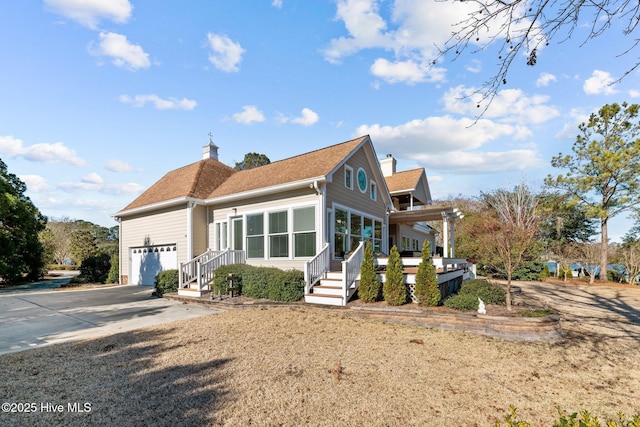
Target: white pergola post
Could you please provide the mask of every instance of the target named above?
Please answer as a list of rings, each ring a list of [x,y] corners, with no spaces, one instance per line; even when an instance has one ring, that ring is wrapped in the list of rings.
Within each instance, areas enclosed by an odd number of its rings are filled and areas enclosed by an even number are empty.
[[[443,232],[443,258],[447,258],[448,256],[448,246],[449,242],[448,233],[448,218],[447,214],[443,212],[442,214],[443,226],[442,228]]]
[[[450,252],[451,252],[450,256],[451,258],[455,258],[455,248],[454,244],[455,230],[455,218],[451,218],[450,225],[451,228],[450,233]]]

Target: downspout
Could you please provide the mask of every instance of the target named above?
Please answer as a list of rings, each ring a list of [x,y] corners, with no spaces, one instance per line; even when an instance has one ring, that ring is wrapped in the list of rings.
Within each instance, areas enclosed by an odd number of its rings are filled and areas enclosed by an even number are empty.
[[[118,245],[119,249],[118,268],[119,275],[118,280],[118,284],[122,285],[122,278],[123,276],[122,271],[123,267],[122,246],[122,219],[119,217],[114,217],[114,218],[118,223],[118,241],[119,239]],[[130,264],[129,261],[128,264]]]
[[[320,225],[321,229],[319,231],[320,237],[317,241],[316,246],[316,252],[320,250],[324,245],[323,239],[327,236],[326,229],[327,223],[326,216],[327,218],[326,207],[326,199],[323,191],[320,187],[317,180],[314,180],[312,186],[316,193],[319,197],[320,201]]]

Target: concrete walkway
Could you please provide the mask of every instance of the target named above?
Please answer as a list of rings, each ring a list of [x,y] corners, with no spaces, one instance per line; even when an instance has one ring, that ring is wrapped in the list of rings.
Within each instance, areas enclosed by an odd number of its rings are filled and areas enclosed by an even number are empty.
[[[0,294],[0,354],[18,351],[63,342],[96,337],[127,331],[177,320],[188,319],[222,311],[209,307],[182,304],[177,302],[150,296],[154,288],[138,286],[117,286],[108,288],[66,291],[59,290],[8,292]]]
[[[561,284],[541,282],[512,282],[512,285],[522,288],[522,295],[515,298],[530,299],[559,311],[561,315],[563,331],[587,338],[599,339],[603,338],[625,339],[629,338],[640,342],[640,286],[632,287],[620,287],[600,285],[587,285]]]

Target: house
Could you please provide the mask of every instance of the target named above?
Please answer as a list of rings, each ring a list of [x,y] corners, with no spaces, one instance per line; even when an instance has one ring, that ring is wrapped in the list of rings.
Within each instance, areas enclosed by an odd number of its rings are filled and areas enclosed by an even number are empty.
[[[203,148],[203,158],[199,161],[169,172],[113,217],[120,223],[120,278],[122,284],[151,285],[159,270],[180,269],[180,293],[197,296],[209,291],[209,283],[217,266],[227,263],[244,262],[257,265],[304,270],[307,282],[307,301],[344,305],[355,291],[365,241],[371,241],[375,251],[387,253],[393,244],[409,255],[420,250],[426,238],[435,249],[436,232],[424,221],[450,219],[452,238],[454,220],[460,216],[455,209],[429,209],[431,196],[424,168],[397,173],[395,159],[390,155],[379,161],[369,135],[251,169],[238,171],[218,161],[218,147],[210,141]],[[320,292],[331,271],[338,272],[339,289],[332,298]],[[403,213],[413,215],[407,219],[395,215]]]

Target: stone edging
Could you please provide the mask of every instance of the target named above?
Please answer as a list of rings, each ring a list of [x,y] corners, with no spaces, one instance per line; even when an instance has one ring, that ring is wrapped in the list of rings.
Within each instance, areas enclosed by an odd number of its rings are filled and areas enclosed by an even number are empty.
[[[421,310],[406,308],[389,308],[354,306],[348,307],[319,306],[303,303],[282,303],[265,300],[259,300],[241,303],[179,296],[175,292],[162,297],[190,304],[198,304],[229,309],[261,308],[279,306],[301,306],[327,310],[341,310],[346,314],[364,318],[370,318],[392,323],[397,323],[427,327],[431,329],[450,330],[487,336],[513,341],[557,341],[563,338],[560,322],[560,316],[556,314],[540,318],[528,317],[514,317],[459,313],[425,312]]]

